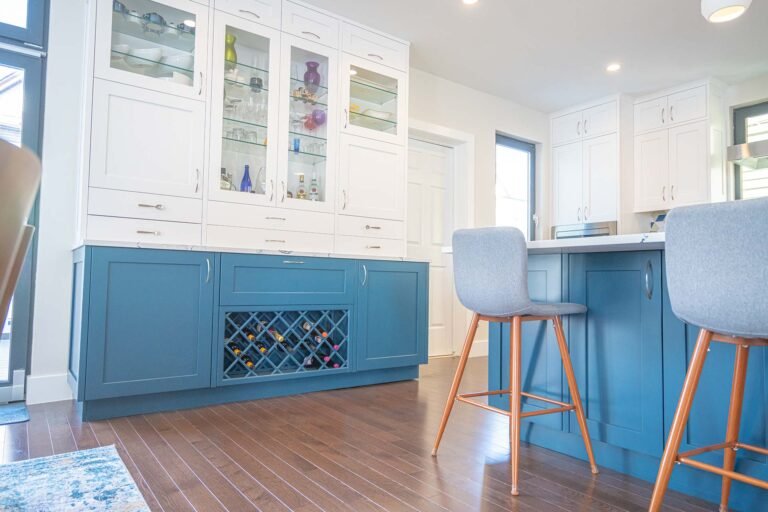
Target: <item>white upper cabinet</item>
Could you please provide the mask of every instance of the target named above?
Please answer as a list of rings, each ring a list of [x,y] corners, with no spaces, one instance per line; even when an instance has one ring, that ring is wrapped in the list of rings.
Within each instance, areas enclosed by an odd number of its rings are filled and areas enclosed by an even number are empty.
[[[581,130],[584,138],[588,138],[600,136],[616,132],[618,128],[617,123],[617,112],[618,106],[616,101],[613,101],[584,110],[582,116],[583,118]]]
[[[569,143],[580,140],[582,136],[582,111],[571,113],[553,118],[552,123],[552,145],[556,146]]]
[[[668,97],[669,113],[669,120],[670,124],[678,124],[704,118],[707,114],[707,99],[706,86],[700,86],[695,88],[673,94]]]
[[[98,0],[96,4],[96,32],[94,73],[96,77],[204,101],[206,93],[204,86],[206,80],[208,39],[208,8],[190,0],[135,0],[129,3],[109,0]]]
[[[640,133],[661,128],[665,126],[668,112],[667,97],[661,97],[635,104],[634,114],[635,134]]]
[[[343,131],[351,134],[387,142],[405,145],[407,138],[407,74],[386,66],[353,55],[343,54],[342,77],[342,96],[345,103],[343,111]]]
[[[338,206],[337,210],[339,214],[383,219],[404,220],[405,212],[406,168],[406,154],[404,146],[374,141],[349,135],[341,135],[340,176]]]
[[[215,0],[215,9],[225,12],[278,29],[281,29],[281,0]]]
[[[282,30],[289,34],[334,48],[339,48],[340,23],[338,19],[323,13],[288,0],[284,0],[282,11]]]
[[[554,225],[558,226],[575,224],[583,222],[583,211],[584,205],[582,191],[583,177],[582,168],[583,162],[582,145],[579,141],[571,144],[555,147],[552,153],[552,158],[554,189]]]
[[[667,130],[662,130],[639,135],[635,137],[634,151],[635,193],[635,212],[664,210],[669,208],[668,200],[669,152],[669,142]]]
[[[278,174],[277,205],[286,208],[327,212],[333,212],[336,174],[338,166],[337,157],[339,129],[337,113],[340,109],[338,97],[338,52],[323,45],[300,38],[284,35],[283,42],[280,94],[280,134],[278,140]]]
[[[342,27],[342,51],[403,71],[407,71],[409,64],[409,46],[403,43],[350,23],[344,23]]]
[[[701,121],[695,123],[677,126],[669,130],[669,197],[672,207],[683,206],[707,202],[709,198],[710,186],[708,147],[708,125],[706,121]]]
[[[583,143],[583,183],[582,187],[583,195],[583,219],[587,222],[598,222],[613,221],[617,219],[618,196],[618,139],[616,133],[588,140]]]
[[[225,13],[217,13],[214,20],[211,92],[211,118],[209,196],[210,200],[259,205],[273,204],[277,180],[277,155],[280,54],[280,34],[277,30]]]
[[[94,187],[186,197],[200,197],[203,177],[205,144],[205,103],[107,81],[96,80],[93,89],[93,104],[90,173],[90,185]]]

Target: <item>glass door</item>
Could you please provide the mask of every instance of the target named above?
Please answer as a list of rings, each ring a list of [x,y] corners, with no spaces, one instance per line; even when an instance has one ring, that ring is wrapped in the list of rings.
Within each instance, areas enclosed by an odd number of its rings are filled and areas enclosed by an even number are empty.
[[[349,55],[344,55],[344,96],[346,104],[344,129],[349,133],[389,142],[404,144],[406,133],[403,120],[406,113],[405,74],[390,68]]]
[[[336,157],[338,143],[336,110],[337,92],[337,71],[336,52],[321,45],[284,35],[281,124],[280,158],[278,199],[280,205],[287,208],[322,211],[330,211],[333,207],[333,193],[335,185]]]
[[[99,0],[97,6],[96,60],[95,73],[97,77],[188,97],[203,98],[204,71],[206,67],[208,8],[188,0]]]
[[[279,61],[279,32],[275,30],[217,11],[214,29],[214,46],[212,91],[213,96],[211,145],[210,188],[212,200],[264,205],[273,203],[277,178],[276,152],[278,96],[276,92]]]

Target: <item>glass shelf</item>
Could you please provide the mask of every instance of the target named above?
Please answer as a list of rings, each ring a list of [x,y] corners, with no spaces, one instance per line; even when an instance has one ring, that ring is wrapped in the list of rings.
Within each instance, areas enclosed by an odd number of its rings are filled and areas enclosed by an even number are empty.
[[[268,92],[269,90],[263,86],[260,90],[256,91],[253,90],[249,83],[242,82],[226,78],[224,80],[225,83],[233,85],[239,88],[247,89],[251,89],[251,92],[258,94],[262,92]]]
[[[397,125],[397,121],[387,120],[389,119],[383,119],[356,112],[350,112],[350,122],[354,125],[370,129],[381,131],[396,129]]]
[[[380,105],[383,105],[397,99],[398,95],[397,91],[393,91],[374,84],[363,82],[356,80],[351,80],[350,83],[352,98],[357,100]]]
[[[174,71],[192,74],[193,70],[172,65],[159,61],[151,60],[121,52],[114,50],[110,50],[113,57],[111,63],[112,67],[122,68],[133,72],[150,71],[154,68],[160,68],[164,70],[168,73],[172,73]],[[115,59],[115,55],[120,57]],[[190,83],[183,85],[192,85]]]
[[[327,142],[327,138],[311,135],[304,133],[299,132],[289,131],[289,135],[296,137],[305,137],[324,142]]]
[[[321,85],[317,85],[317,97],[321,97],[326,95],[328,91],[327,87]],[[302,87],[306,87],[303,78],[301,79],[291,77],[292,87],[293,89],[296,84]]]
[[[302,151],[293,151],[292,148],[289,152],[290,159],[291,159],[299,163],[314,165],[325,161],[327,157],[324,155],[318,154]],[[296,171],[295,174],[301,174]]]
[[[223,118],[224,122],[225,121],[246,125],[251,126],[258,128],[268,129],[266,125],[261,124],[243,120],[226,117]]]
[[[145,22],[142,17],[126,13],[113,12],[113,32],[126,36],[133,37],[153,42],[159,45],[170,47],[189,52],[194,51],[195,45],[195,34],[181,30],[167,25],[163,26],[159,33],[146,29]]]
[[[231,138],[229,137],[223,136],[222,138],[223,140],[237,143],[265,148],[267,147],[267,145],[262,143],[243,140]]]
[[[292,96],[291,99],[294,103],[304,104],[308,106],[312,106],[315,107],[315,106],[328,107],[327,103],[322,102],[318,101],[312,101],[299,98]]]

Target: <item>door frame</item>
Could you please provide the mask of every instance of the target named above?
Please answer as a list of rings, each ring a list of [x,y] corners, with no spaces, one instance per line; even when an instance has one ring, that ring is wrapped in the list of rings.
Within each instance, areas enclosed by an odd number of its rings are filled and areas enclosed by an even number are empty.
[[[408,140],[414,139],[451,148],[454,152],[452,180],[453,178],[453,225],[454,229],[475,227],[475,135],[433,123],[411,118],[409,122]],[[454,294],[453,302],[452,329],[453,334],[452,347],[454,354],[458,354],[461,348],[462,339],[470,324],[472,313],[464,308]],[[473,345],[472,357],[486,356],[488,352],[487,331],[483,330],[486,334],[484,339],[477,339]],[[463,315],[456,313],[465,310]]]

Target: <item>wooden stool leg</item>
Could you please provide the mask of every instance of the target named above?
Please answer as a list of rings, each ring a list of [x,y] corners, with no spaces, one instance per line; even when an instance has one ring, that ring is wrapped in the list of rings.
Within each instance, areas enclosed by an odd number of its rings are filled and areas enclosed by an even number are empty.
[[[432,452],[432,456],[436,456],[438,448],[445,430],[450,415],[452,411],[467,362],[476,333],[481,315],[475,313],[472,318],[467,334],[451,388],[446,404]]]
[[[518,481],[519,479],[519,459],[521,416],[521,356],[522,334],[522,317],[514,317],[512,323],[510,334],[510,420],[510,460],[512,477],[511,488],[511,494],[515,496],[519,495]]]
[[[661,510],[663,499],[666,492],[688,419],[706,357],[713,335],[709,330],[701,329],[690,365],[684,383],[678,406],[672,424],[664,453],[660,465],[649,508],[649,512],[657,512]]]
[[[746,345],[738,345],[736,351],[736,357],[735,361],[727,429],[725,442],[731,444],[737,442],[739,433],[746,376],[748,363],[749,347]],[[722,487],[720,507],[720,512],[727,512],[732,479],[728,477],[724,476],[722,480]],[[735,466],[736,453],[735,449],[730,448],[726,448],[724,454],[724,460],[723,469],[726,471],[733,471]]]
[[[597,475],[599,471],[593,453],[592,445],[582,404],[575,375],[569,353],[562,324],[561,318],[557,316],[553,318],[553,323],[560,352],[569,388],[577,419],[584,442],[592,473]]]

